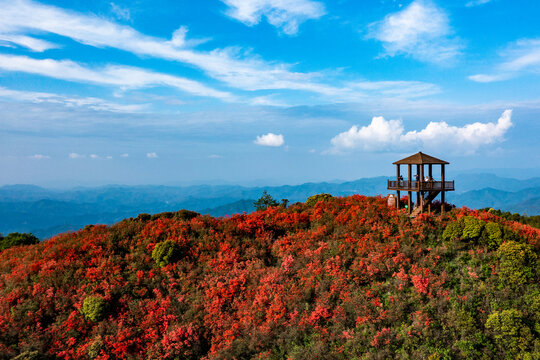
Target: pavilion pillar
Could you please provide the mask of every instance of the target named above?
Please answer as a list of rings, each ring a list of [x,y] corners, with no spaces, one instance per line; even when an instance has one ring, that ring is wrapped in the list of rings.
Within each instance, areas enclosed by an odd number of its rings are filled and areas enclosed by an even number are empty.
[[[420,206],[420,178],[419,178],[420,172],[420,166],[418,163],[416,166],[416,174],[419,179],[418,181],[416,181],[416,205],[417,207]]]
[[[400,187],[400,164],[397,164],[396,173],[397,188],[399,189]],[[400,207],[400,192],[401,191],[397,190],[397,196],[396,207],[398,211]]]
[[[408,212],[410,215],[412,211],[411,206],[412,191],[410,191],[411,187],[411,182],[412,168],[412,164],[408,164],[408,173],[407,188],[409,189],[408,194]]]
[[[441,164],[441,214],[444,214],[445,212],[445,164]]]
[[[420,191],[420,201],[421,211],[423,214],[424,210],[424,196],[423,191]],[[420,184],[422,184],[424,180],[424,164],[421,164],[420,169]],[[420,190],[422,190],[422,186],[420,186]]]

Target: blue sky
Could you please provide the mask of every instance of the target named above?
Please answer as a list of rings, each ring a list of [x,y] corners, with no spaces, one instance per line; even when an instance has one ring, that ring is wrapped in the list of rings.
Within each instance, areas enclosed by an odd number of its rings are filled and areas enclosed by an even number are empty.
[[[256,181],[284,184],[393,174],[391,162],[420,150],[451,162],[453,171],[507,169],[518,169],[533,176],[539,175],[540,93],[540,3],[526,0],[378,1],[251,0],[57,1],[0,0],[0,184],[29,183],[51,186],[114,184],[176,184],[208,182],[250,183]]]

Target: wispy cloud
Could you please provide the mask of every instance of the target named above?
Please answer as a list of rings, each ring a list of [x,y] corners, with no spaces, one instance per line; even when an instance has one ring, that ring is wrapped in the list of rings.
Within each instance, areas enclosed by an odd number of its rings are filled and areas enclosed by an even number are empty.
[[[472,7],[486,4],[492,1],[493,0],[471,0],[473,1],[469,1],[466,5],[468,7]]]
[[[35,154],[31,156],[28,157],[31,159],[35,160],[39,160],[50,159],[50,157],[49,155],[39,154]]]
[[[257,136],[256,140],[254,142],[255,144],[263,146],[275,147],[279,147],[283,145],[284,145],[284,138],[282,134],[277,134],[269,133],[263,135]]]
[[[200,96],[204,96],[213,97],[225,100],[231,99],[232,95],[228,93],[212,89],[198,82],[183,78],[165,74],[153,72],[137,68],[124,66],[116,66],[110,65],[104,68],[93,69],[69,60],[35,59],[24,56],[8,55],[0,55],[0,69],[30,73],[65,80],[117,86],[127,89],[132,89],[151,86],[163,85],[173,87],[185,92]]]
[[[36,103],[47,103],[60,104],[69,107],[83,107],[99,111],[126,112],[131,113],[138,112],[146,108],[146,105],[136,104],[120,104],[106,101],[102,99],[90,97],[73,97],[62,95],[49,93],[13,90],[2,87],[0,87],[0,97],[7,98],[18,101],[22,101]]]
[[[146,156],[148,158],[154,159],[159,157],[158,156],[156,152],[149,152],[151,153],[147,153]]]
[[[10,43],[11,44],[15,44],[26,48],[32,51],[37,52],[42,52],[53,48],[57,48],[59,46],[52,43],[44,40],[28,36],[23,35],[5,34],[0,33],[0,46],[7,46],[11,47]]]
[[[387,15],[382,21],[371,24],[371,30],[367,38],[373,38],[382,42],[387,56],[394,56],[402,54],[407,54],[421,61],[436,63],[447,63],[460,55],[461,47],[457,39],[452,37],[453,32],[446,13],[435,5],[429,0],[415,0],[406,8],[398,12]]]
[[[71,159],[78,159],[86,157],[84,156],[86,155],[75,153],[74,151],[67,156]]]
[[[430,122],[424,129],[405,132],[402,120],[386,120],[382,117],[374,117],[369,125],[360,127],[354,126],[347,131],[339,134],[331,140],[333,152],[341,152],[354,150],[373,151],[389,151],[406,150],[414,148],[423,147],[434,149],[451,149],[455,152],[474,152],[481,146],[491,144],[503,140],[505,134],[512,125],[512,110],[505,110],[497,122],[482,123],[478,122],[467,124],[461,127],[449,125],[445,122]]]
[[[258,25],[264,15],[270,24],[282,30],[285,34],[292,35],[297,33],[299,25],[303,22],[310,19],[317,19],[321,17],[326,13],[324,5],[322,3],[310,0],[221,0],[230,7],[228,8],[227,15],[249,26]]]
[[[511,45],[501,52],[501,56],[504,60],[496,66],[493,72],[489,74],[478,74],[469,76],[469,79],[478,82],[493,82],[506,80],[517,77],[526,73],[540,74],[540,38],[535,39],[523,39],[518,41]]]
[[[129,154],[128,153],[124,153],[119,156],[123,158],[128,158],[129,156]]]
[[[126,8],[112,2],[110,4],[111,8],[111,12],[115,15],[116,18],[120,20],[124,20],[128,21],[131,20],[131,14],[129,8]]]
[[[294,72],[292,64],[265,61],[251,52],[237,47],[220,48],[209,51],[198,51],[193,48],[199,41],[186,39],[187,27],[181,27],[173,33],[171,39],[164,39],[142,34],[129,26],[123,25],[92,15],[87,15],[28,0],[11,1],[0,0],[0,34],[4,33],[24,35],[28,32],[37,32],[51,33],[67,37],[82,44],[102,48],[106,47],[119,49],[142,56],[149,56],[184,63],[197,67],[207,75],[224,83],[229,87],[249,91],[282,89],[312,92],[324,96],[325,101],[354,101],[365,96],[365,92],[347,86],[331,79],[332,86],[327,84],[326,74],[318,72]],[[120,86],[146,86],[164,84],[203,96],[211,96],[230,100],[230,94],[208,88],[199,83],[163,74],[158,74],[138,69],[114,66],[110,66],[103,69],[85,69],[87,74],[80,80],[89,81],[96,78],[102,83],[108,83]],[[67,70],[67,74],[74,73],[79,77],[82,65],[67,61],[34,60],[37,65],[43,61],[38,67],[50,66],[54,69],[46,69],[48,73],[61,65]],[[316,2],[304,0],[299,1],[276,1],[267,3],[300,12],[312,6],[319,7]],[[28,58],[25,69],[32,71],[34,64]],[[253,102],[269,102],[268,98],[259,98]],[[397,88],[407,87],[406,82],[401,82]],[[68,77],[63,70],[57,76]],[[275,105],[282,105],[274,99]]]

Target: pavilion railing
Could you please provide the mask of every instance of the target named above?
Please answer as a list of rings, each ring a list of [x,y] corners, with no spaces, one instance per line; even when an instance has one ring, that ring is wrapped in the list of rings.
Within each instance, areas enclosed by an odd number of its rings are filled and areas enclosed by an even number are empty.
[[[439,191],[443,190],[448,191],[454,191],[454,181],[411,181],[407,180],[399,181],[393,180],[389,180],[387,186],[388,190],[394,190],[417,191],[425,191],[434,190]]]

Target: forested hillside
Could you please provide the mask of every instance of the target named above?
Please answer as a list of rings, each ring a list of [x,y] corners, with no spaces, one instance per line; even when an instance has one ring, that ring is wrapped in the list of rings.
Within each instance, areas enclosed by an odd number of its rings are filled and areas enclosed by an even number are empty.
[[[0,358],[31,359],[384,359],[393,358],[432,359],[537,359],[540,355],[540,296],[538,264],[540,230],[499,217],[494,212],[457,209],[443,215],[421,215],[413,219],[388,207],[383,197],[354,196],[309,203],[271,207],[262,211],[219,219],[186,211],[126,219],[112,226],[90,225],[77,232],[60,235],[38,244],[12,247],[0,252]]]

